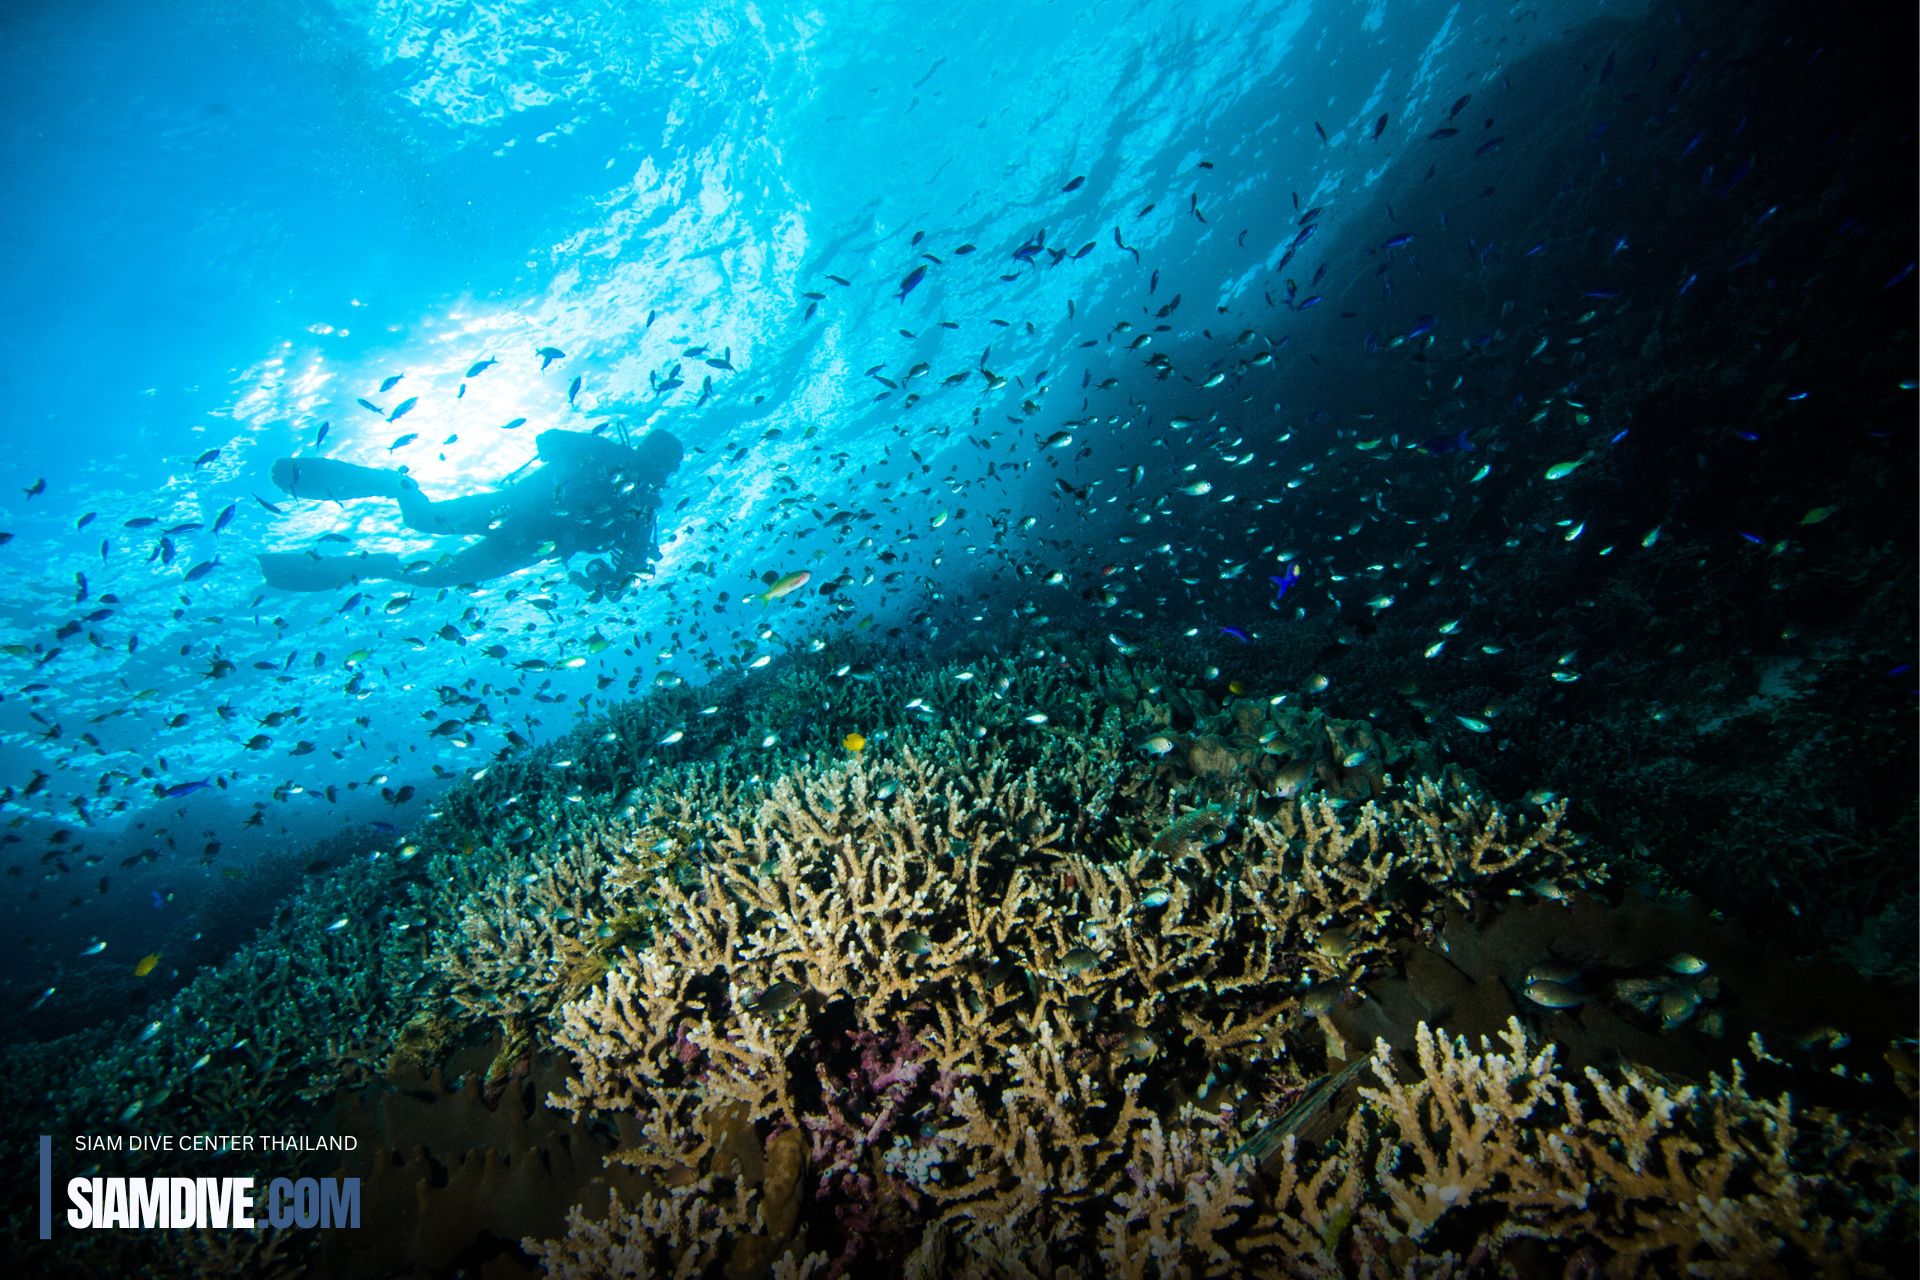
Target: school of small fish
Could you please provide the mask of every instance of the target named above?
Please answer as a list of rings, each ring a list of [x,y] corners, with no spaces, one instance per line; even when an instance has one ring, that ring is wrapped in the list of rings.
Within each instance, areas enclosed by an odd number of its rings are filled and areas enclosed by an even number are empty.
[[[1444,89],[1390,69],[1390,92],[1295,101],[1262,155],[1195,133],[1187,160],[1120,181],[1094,139],[1065,166],[1014,165],[990,218],[886,199],[888,230],[822,246],[753,298],[660,296],[626,332],[514,330],[424,345],[406,360],[338,368],[305,400],[256,389],[275,428],[182,436],[165,485],[143,498],[49,471],[20,486],[0,548],[35,585],[4,621],[0,734],[19,771],[0,786],[7,871],[77,913],[108,894],[116,872],[163,885],[231,866],[229,845],[351,819],[399,832],[445,787],[615,701],[769,664],[855,634],[916,646],[990,622],[1038,627],[1071,618],[1125,656],[1167,629],[1253,646],[1313,612],[1335,615],[1354,642],[1440,601],[1448,621],[1407,648],[1410,699],[1417,667],[1486,670],[1488,685],[1571,686],[1587,663],[1576,649],[1520,672],[1507,665],[1515,621],[1486,606],[1483,577],[1519,557],[1584,556],[1597,580],[1611,557],[1673,554],[1682,530],[1614,507],[1634,424],[1609,415],[1588,351],[1755,268],[1784,196],[1741,119],[1694,109],[1709,58],[1681,31],[1663,48],[1568,56],[1596,116],[1570,146],[1511,78],[1480,26],[1485,59],[1449,61]],[[510,578],[434,590],[370,580],[312,600],[269,591],[251,563],[266,548],[349,555],[369,531],[419,565],[441,549],[405,540],[379,499],[326,504],[287,496],[262,481],[272,456],[345,457],[409,471],[443,498],[507,484],[549,427],[614,436],[670,427],[688,454],[664,492],[658,569],[616,593],[580,571],[587,551],[542,546],[549,559]],[[1632,215],[1606,197],[1628,149],[1675,167],[1701,206],[1750,231],[1661,266]],[[1816,493],[1793,496],[1795,516],[1685,533],[1776,554],[1848,511]],[[1436,737],[1498,740],[1504,694],[1433,712]],[[1580,990],[1542,978],[1525,992],[1548,1009],[1578,1005]],[[1533,165],[1582,198],[1535,210]],[[848,724],[833,739],[847,756],[886,750]],[[1299,695],[1326,693],[1328,676],[1301,669]],[[1176,749],[1159,733],[1138,744],[1147,760]],[[61,964],[109,950],[65,941]],[[1905,288],[1912,262],[1871,265]],[[798,998],[776,987],[758,997],[768,1011]],[[758,330],[728,313],[777,310]],[[162,955],[147,951],[132,973],[153,978]],[[654,744],[665,759],[686,735],[676,728]],[[1096,962],[1084,948],[1061,961],[1068,973]]]

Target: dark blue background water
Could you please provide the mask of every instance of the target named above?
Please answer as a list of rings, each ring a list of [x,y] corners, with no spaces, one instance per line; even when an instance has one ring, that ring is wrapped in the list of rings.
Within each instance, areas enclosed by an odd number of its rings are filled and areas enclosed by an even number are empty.
[[[1303,646],[1298,679],[1354,655],[1347,714],[1391,714],[1458,739],[1477,765],[1572,791],[1619,770],[1465,739],[1459,718],[1523,721],[1531,697],[1575,720],[1628,705],[1628,667],[1608,686],[1587,610],[1609,591],[1672,612],[1718,589],[1846,622],[1865,606],[1822,576],[1765,586],[1776,566],[1854,560],[1878,535],[1821,547],[1820,505],[1904,519],[1911,499],[1856,487],[1911,457],[1887,423],[1911,412],[1903,220],[1847,132],[1790,95],[1822,74],[1819,35],[1747,49],[1737,14],[1594,5],[1293,4],[769,7],[717,5],[637,16],[604,6],[271,4],[10,9],[3,22],[0,350],[9,439],[0,570],[0,764],[15,825],[13,905],[34,939],[13,957],[21,999],[154,949],[190,964],[210,947],[204,905],[242,876],[258,907],[298,875],[311,843],[374,820],[404,830],[448,781],[665,676],[696,680],[843,633],[921,640],[1042,614],[1127,640],[1192,627]],[[660,577],[616,605],[587,600],[558,567],[385,610],[399,586],[297,597],[264,589],[251,558],[344,531],[361,547],[431,555],[381,504],[294,504],[269,486],[270,461],[300,452],[406,467],[439,497],[485,488],[530,459],[537,428],[591,429],[617,408],[631,429],[670,428],[690,449],[664,511]],[[1909,619],[1888,602],[1843,647],[1850,691],[1815,687],[1816,652],[1766,652],[1795,620],[1758,607],[1738,634],[1644,656],[1633,724],[1670,725],[1650,665],[1743,658],[1725,702],[1821,700],[1839,726],[1901,709]],[[1807,361],[1794,337],[1841,342],[1820,307],[1842,314],[1868,375]],[[430,735],[452,688],[488,706],[467,747]],[[741,605],[765,576],[808,567],[816,587],[773,610]],[[1806,404],[1802,427],[1756,433],[1753,416]],[[193,522],[170,565],[152,560],[158,529]],[[1712,402],[1714,380],[1750,389],[1752,402]],[[1543,481],[1547,464],[1579,460],[1577,478]],[[1268,580],[1306,567],[1284,603]],[[687,386],[650,393],[677,363]],[[278,712],[270,747],[244,746]]]

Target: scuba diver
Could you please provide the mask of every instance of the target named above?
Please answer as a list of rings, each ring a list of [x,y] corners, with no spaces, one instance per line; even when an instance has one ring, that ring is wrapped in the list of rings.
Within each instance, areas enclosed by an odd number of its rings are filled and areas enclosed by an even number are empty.
[[[537,435],[537,467],[496,491],[436,501],[423,494],[418,483],[406,473],[322,458],[276,460],[271,471],[273,484],[295,498],[341,501],[363,497],[394,498],[406,526],[424,534],[475,537],[479,540],[434,562],[404,563],[396,554],[368,552],[323,558],[316,551],[259,554],[262,573],[269,586],[292,591],[324,591],[364,580],[391,579],[433,588],[493,579],[551,558],[601,552],[577,583],[615,594],[647,572],[659,554],[655,533],[660,490],[683,459],[682,444],[670,433],[654,429],[629,445],[583,433],[554,429]]]

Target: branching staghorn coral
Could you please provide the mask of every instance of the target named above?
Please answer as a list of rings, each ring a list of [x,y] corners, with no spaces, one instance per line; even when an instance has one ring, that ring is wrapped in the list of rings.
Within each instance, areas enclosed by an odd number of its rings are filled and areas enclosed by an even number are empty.
[[[672,1280],[716,1272],[741,1252],[736,1242],[752,1238],[763,1226],[757,1198],[739,1184],[710,1176],[627,1205],[614,1191],[604,1219],[585,1215],[577,1206],[569,1213],[569,1234],[555,1241],[528,1241],[530,1250],[552,1280]],[[810,1280],[825,1273],[828,1259],[818,1252],[800,1258],[789,1252],[771,1261],[764,1273],[772,1280]]]
[[[1562,830],[1563,805],[1512,812],[1424,748],[1297,703],[1207,692],[1152,663],[1034,653],[934,668],[816,661],[691,698],[670,691],[461,782],[403,852],[352,863],[233,959],[157,1010],[164,1034],[89,1039],[91,1067],[59,1095],[62,1127],[103,1129],[121,1109],[243,1131],[386,1061],[398,1027],[416,1065],[432,1064],[478,1019],[502,1022],[507,1054],[556,1039],[576,1068],[557,1104],[580,1118],[615,1116],[640,1137],[619,1156],[653,1182],[536,1250],[554,1275],[841,1274],[871,1265],[915,1275],[1439,1275],[1542,1248],[1559,1264],[1625,1273],[1870,1274],[1914,1228],[1895,1137],[1746,1093],[1742,1079],[1676,1086],[1638,1069],[1562,1081],[1549,1054],[1508,1040],[1503,1054],[1421,1031],[1417,1075],[1395,1071],[1384,1049],[1349,1066],[1321,1011],[1393,962],[1392,949],[1454,905],[1564,891],[1598,874],[1594,855]],[[1366,1064],[1375,1080],[1326,1149],[1294,1132]],[[845,728],[862,729],[865,751],[840,746]]]
[[[1672,1087],[1630,1067],[1614,1076],[1588,1068],[1583,1089],[1558,1074],[1553,1046],[1536,1047],[1514,1021],[1503,1036],[1505,1053],[1420,1027],[1416,1034],[1417,1071],[1406,1079],[1383,1041],[1368,1064],[1377,1085],[1363,1089],[1341,1140],[1316,1155],[1287,1136],[1268,1183],[1257,1186],[1250,1161],[1222,1153],[1216,1125],[1188,1110],[1169,1124],[1122,1101],[1116,1109],[1056,1074],[1053,1090],[1011,1089],[1007,1124],[964,1116],[975,1141],[1009,1152],[1019,1175],[979,1224],[944,1223],[925,1235],[907,1274],[1397,1276],[1463,1274],[1500,1261],[1509,1245],[1537,1241],[1572,1271],[1624,1276],[1831,1277],[1890,1275],[1914,1237],[1914,1189],[1900,1171],[1899,1144],[1890,1134],[1848,1132],[1831,1112],[1797,1113],[1790,1097],[1755,1098],[1738,1069],[1703,1086]],[[1087,1193],[1095,1183],[1110,1206],[1094,1246],[1060,1254],[1064,1239],[1048,1207]],[[1100,1180],[1102,1165],[1124,1167],[1125,1178]]]
[[[1747,1091],[1741,1066],[1703,1086],[1674,1086],[1629,1065],[1614,1078],[1588,1067],[1584,1092],[1555,1071],[1553,1045],[1535,1051],[1516,1020],[1502,1036],[1509,1052],[1499,1053],[1483,1040],[1479,1051],[1422,1025],[1415,1036],[1419,1073],[1400,1081],[1388,1045],[1377,1045],[1372,1066],[1379,1085],[1360,1092],[1376,1185],[1360,1214],[1362,1244],[1398,1261],[1413,1244],[1431,1260],[1455,1223],[1475,1223],[1458,1245],[1490,1252],[1527,1237],[1604,1259],[1607,1275],[1859,1276],[1887,1274],[1882,1260],[1913,1234],[1914,1188],[1901,1176],[1892,1135],[1850,1133],[1830,1111],[1797,1112],[1790,1096],[1757,1099]],[[1359,1160],[1363,1149],[1351,1135],[1338,1159]]]
[[[737,803],[738,784],[712,765],[699,761],[664,771],[649,784],[630,786],[591,809],[568,805],[570,838],[523,842],[520,847],[438,859],[447,873],[415,892],[419,917],[447,922],[433,932],[427,966],[444,980],[449,1000],[469,1019],[517,1026],[548,1017],[556,1006],[600,978],[617,948],[642,940],[651,928],[652,912],[644,890],[657,874],[704,843],[708,814]]]
[[[670,1164],[700,1151],[698,1114],[725,1098],[750,1103],[754,1113],[800,1123],[783,1062],[808,1022],[800,1013],[807,1000],[850,1004],[855,1025],[871,1030],[906,1024],[928,1031],[925,1048],[935,1068],[962,1075],[987,1048],[973,1036],[955,1035],[948,1055],[934,1025],[943,1013],[966,1024],[1013,998],[987,966],[1017,932],[1034,877],[1021,868],[994,894],[981,873],[1025,857],[1062,857],[1057,841],[1067,826],[1040,797],[1040,770],[1009,778],[1007,766],[984,746],[944,739],[963,767],[938,767],[910,749],[892,766],[864,761],[777,785],[744,825],[722,821],[713,844],[725,860],[707,867],[692,889],[664,876],[653,886],[662,924],[651,946],[625,952],[625,965],[597,992],[567,1008],[561,1038],[596,1074],[569,1082],[570,1108],[620,1108],[638,1101],[626,1077],[682,1081],[683,1108],[667,1107],[681,1142],[662,1141],[659,1156]],[[1104,768],[1092,755],[1060,748],[1057,777],[1097,795]],[[1048,955],[1070,949],[1064,936],[1047,939]],[[1088,806],[1074,820],[1088,824],[1097,810]],[[995,1022],[995,1045],[1012,1040]],[[715,1061],[734,1070],[706,1070]]]
[[[604,972],[604,963],[596,964],[599,934],[634,909],[629,882],[608,878],[604,869],[616,854],[597,844],[576,844],[532,858],[510,857],[505,866],[526,869],[495,878],[460,904],[450,927],[436,934],[431,964],[449,977],[449,998],[471,1017],[513,1018],[545,1013],[553,1001],[575,991]],[[528,928],[528,921],[540,921],[543,927]]]
[[[1206,839],[1151,840],[1132,817],[1172,805],[1167,781],[1131,759],[1116,734],[1039,740],[1025,768],[970,735],[925,733],[898,740],[894,753],[784,777],[746,819],[717,818],[712,861],[689,883],[664,875],[650,887],[661,924],[647,947],[626,949],[606,982],[561,1009],[558,1038],[577,1068],[553,1103],[574,1113],[634,1113],[644,1138],[620,1157],[668,1179],[725,1175],[722,1112],[809,1134],[817,1197],[847,1220],[874,1216],[858,1199],[906,1203],[956,1255],[983,1257],[1041,1239],[1041,1253],[1021,1261],[1132,1254],[1133,1214],[1106,1221],[1115,1204],[1148,1204],[1178,1181],[1180,1241],[1210,1236],[1246,1199],[1236,1173],[1199,1188],[1187,1174],[1224,1170],[1238,1140],[1231,1119],[1261,1111],[1275,1088],[1300,1088],[1315,1072],[1317,1023],[1302,1010],[1302,992],[1330,980],[1353,984],[1379,959],[1390,924],[1401,936],[1477,884],[1578,883],[1588,872],[1555,811],[1525,824],[1457,784],[1430,783],[1346,808],[1318,795],[1216,813]],[[1305,1185],[1321,1223],[1294,1233],[1315,1241],[1335,1218],[1325,1178]]]

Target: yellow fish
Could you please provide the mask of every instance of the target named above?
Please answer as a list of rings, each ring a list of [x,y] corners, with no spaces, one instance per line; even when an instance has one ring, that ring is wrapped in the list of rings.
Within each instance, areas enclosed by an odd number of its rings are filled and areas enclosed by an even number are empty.
[[[161,957],[159,953],[151,953],[140,959],[134,967],[133,974],[137,977],[146,977],[156,968]]]
[[[749,601],[757,599],[765,603],[784,596],[804,587],[812,578],[809,570],[799,570],[780,577],[771,583],[764,592],[748,595],[745,599]]]
[[[867,739],[856,730],[845,735],[843,739],[843,745],[847,750],[857,753],[862,751],[866,745]]]

